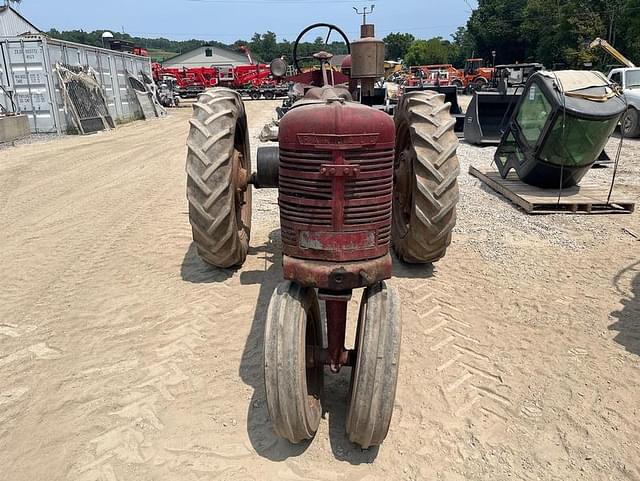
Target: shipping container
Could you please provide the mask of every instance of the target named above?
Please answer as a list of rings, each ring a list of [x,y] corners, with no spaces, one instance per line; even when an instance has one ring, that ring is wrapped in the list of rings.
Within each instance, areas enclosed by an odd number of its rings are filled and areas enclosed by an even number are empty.
[[[42,34],[29,36],[0,38],[0,103],[11,112],[20,111],[28,116],[32,132],[37,133],[65,133],[73,128],[73,123],[65,110],[65,104],[59,85],[59,79],[55,69],[56,63],[66,64],[74,66],[90,66],[95,72],[96,77],[104,91],[110,114],[116,122],[124,122],[140,118],[140,109],[135,95],[127,81],[127,72],[142,81],[142,72],[151,77],[151,62],[149,57],[143,57],[121,52],[48,38]],[[14,103],[10,101],[9,96],[13,97]]]

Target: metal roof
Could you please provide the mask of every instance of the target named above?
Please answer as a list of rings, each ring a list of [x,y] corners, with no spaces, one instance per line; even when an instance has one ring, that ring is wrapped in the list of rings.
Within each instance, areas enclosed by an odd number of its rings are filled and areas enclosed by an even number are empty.
[[[10,6],[6,5],[0,7],[0,37],[18,36],[27,33],[42,33],[42,31],[30,22],[17,11]]]
[[[197,66],[216,63],[224,63],[245,64],[249,62],[243,53],[227,48],[223,48],[218,46],[208,45],[204,45],[188,51],[187,51],[165,60],[162,64],[166,66],[182,65],[187,66]],[[224,62],[215,62],[213,57],[206,57],[204,53],[206,49],[211,49],[213,54],[214,53],[226,59]],[[194,60],[194,58],[200,56],[200,60]]]

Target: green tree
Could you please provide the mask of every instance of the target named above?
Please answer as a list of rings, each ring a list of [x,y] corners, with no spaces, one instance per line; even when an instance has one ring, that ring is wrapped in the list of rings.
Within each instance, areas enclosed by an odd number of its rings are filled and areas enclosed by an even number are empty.
[[[462,68],[466,59],[474,56],[475,42],[473,37],[465,27],[461,26],[451,36],[453,40],[452,45],[452,54],[450,60],[452,64],[459,68]]]
[[[597,37],[606,37],[606,30],[604,13],[602,7],[598,8],[597,2],[586,0],[569,0],[559,9],[560,23],[556,42],[559,46],[562,62],[571,67],[580,68],[587,62],[593,62],[597,57],[597,53],[589,49],[589,43]]]
[[[390,33],[382,40],[385,42],[386,54],[386,59],[393,60],[403,59],[411,46],[415,40],[415,38],[412,34],[406,33],[396,33]]]
[[[411,65],[447,64],[452,57],[453,51],[453,47],[451,43],[442,39],[440,36],[429,40],[418,40],[413,43],[405,56],[405,64]]]
[[[278,56],[277,39],[275,32],[267,31],[266,33],[262,34],[255,33],[249,46],[253,53],[261,60],[269,62]]]
[[[640,63],[640,0],[628,0],[624,2],[619,11],[618,21],[613,23],[612,42],[628,58],[636,64]]]
[[[496,51],[498,63],[509,63],[526,60],[527,56],[526,42],[521,33],[521,27],[524,17],[524,11],[528,0],[478,0],[478,8],[474,10],[467,24],[467,29],[474,39],[476,57],[492,58],[492,52]]]

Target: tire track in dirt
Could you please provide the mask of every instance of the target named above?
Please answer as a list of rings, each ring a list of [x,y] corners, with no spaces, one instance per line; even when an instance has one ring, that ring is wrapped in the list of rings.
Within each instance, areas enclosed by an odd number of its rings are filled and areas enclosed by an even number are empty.
[[[452,414],[460,418],[467,416],[476,417],[481,413],[488,415],[495,422],[504,422],[511,414],[512,402],[510,398],[508,385],[504,382],[503,375],[487,353],[488,347],[482,336],[483,327],[481,318],[470,320],[463,311],[455,307],[451,287],[431,279],[426,285],[402,286],[411,309],[416,312],[417,321],[421,326],[429,356],[433,356],[438,387]]]
[[[33,362],[58,359],[64,356],[64,351],[74,352],[73,346],[65,343],[58,349],[51,348],[45,341],[57,332],[63,333],[66,338],[73,336],[73,330],[101,316],[95,312],[86,317],[80,308],[71,318],[63,317],[70,306],[77,306],[85,289],[121,254],[119,246],[135,227],[140,218],[151,211],[165,191],[157,188],[157,173],[145,166],[146,176],[132,185],[136,190],[136,197],[127,199],[128,213],[112,208],[106,211],[106,215],[97,215],[91,218],[91,223],[68,236],[72,243],[60,243],[50,248],[44,267],[56,273],[49,284],[34,286],[33,292],[39,293],[34,303],[29,302],[33,295],[24,287],[29,285],[25,279],[4,280],[11,289],[3,290],[3,299],[11,302],[3,302],[3,317],[16,316],[20,311],[12,306],[29,304],[29,313],[25,318],[0,324],[0,340],[5,339],[3,350],[11,353],[0,358],[3,367],[20,362],[20,369],[3,370],[3,386],[15,386],[2,391],[2,400],[12,404],[28,401],[31,405],[45,401],[38,399],[39,386],[24,386],[14,383],[25,377],[35,380],[37,376],[21,376],[26,371],[37,374],[41,368]],[[81,184],[80,191],[74,193],[73,198],[80,200],[84,196],[93,196],[96,189],[103,191],[107,198],[117,199],[122,196],[123,181],[128,174],[141,168],[133,166],[122,172],[121,166],[115,179],[110,173],[105,183],[100,176],[93,178],[93,185]],[[152,159],[158,170],[162,170],[162,155],[168,152],[161,142],[156,142],[150,147],[139,141],[140,146],[109,159],[113,163],[125,162],[127,156],[138,154],[137,159]],[[16,420],[24,408],[16,405],[2,418]],[[37,237],[41,237],[49,233],[40,229]],[[167,180],[173,175],[170,171],[163,175]],[[183,147],[176,146],[171,149],[178,153]],[[139,133],[135,135],[142,140],[145,134]],[[11,426],[3,422],[3,430]],[[92,198],[89,204],[98,206]],[[42,176],[38,171],[32,175]],[[17,236],[14,244],[19,245]],[[63,329],[65,323],[70,329]],[[5,255],[12,251],[4,250]]]
[[[134,210],[124,217],[120,211],[111,216],[98,216],[90,229],[86,227],[81,231],[84,235],[76,236],[73,246],[60,245],[62,255],[73,259],[70,263],[64,264],[62,270],[57,272],[57,277],[48,285],[40,289],[35,303],[31,304],[31,312],[47,312],[46,316],[37,320],[28,318],[27,322],[39,323],[39,325],[31,325],[30,334],[43,341],[49,339],[58,330],[62,328],[60,315],[57,311],[73,304],[79,287],[84,285],[106,266],[114,258],[116,245],[143,214],[147,212],[161,194],[159,190],[151,190],[153,195],[144,195],[145,202],[132,202]],[[54,356],[50,353],[59,351],[50,348],[45,342],[40,342],[19,350],[0,359],[0,366],[12,362],[45,359],[57,359],[64,354]],[[23,305],[29,296],[29,291],[22,289],[19,297],[12,301]],[[29,364],[23,364],[17,372],[22,372],[29,368]],[[17,378],[15,371],[12,376],[7,376],[8,383]],[[163,149],[156,147],[151,153],[160,154]],[[95,232],[103,232],[98,241],[95,241]],[[15,283],[15,292],[25,283]],[[149,153],[149,149],[142,146],[139,151]],[[4,305],[9,308],[7,312],[11,311],[11,302]],[[19,343],[25,342],[20,338]],[[47,328],[53,325],[53,329]],[[66,350],[71,346],[65,346]]]
[[[62,242],[47,248],[47,255],[42,257],[38,265],[38,271],[56,269],[52,283],[43,289],[41,285],[37,288],[38,306],[50,300],[42,294],[48,294],[63,282],[70,270],[89,270],[83,263],[109,239],[102,239],[95,243],[95,232],[102,232],[112,236],[111,229],[126,219],[121,210],[117,209],[105,212],[100,210],[112,200],[116,201],[126,209],[138,201],[126,197],[123,204],[122,197],[123,184],[121,180],[124,176],[121,165],[116,176],[105,183],[100,178],[90,177],[91,184],[80,183],[80,189],[71,196],[65,195],[67,202],[75,198],[77,203],[82,203],[84,198],[90,198],[88,203],[94,214],[77,224],[78,229],[66,233],[68,242]],[[143,143],[144,133],[140,133],[135,137],[141,139],[133,150],[121,149],[123,153],[109,159],[109,164],[115,167],[128,158],[152,158],[156,164],[166,150],[161,143],[154,143],[151,148]],[[36,289],[33,293],[23,287],[29,284],[23,276],[6,281],[8,289],[2,297],[7,304],[12,301],[18,304],[25,302],[23,296],[35,296]],[[16,248],[20,247],[25,254],[29,253],[28,244],[17,244],[18,239],[24,239],[24,232],[37,230],[38,234],[34,239],[37,247],[41,240],[57,225],[41,226],[41,220],[31,225],[20,225],[30,221],[23,221],[15,227]],[[157,198],[163,193],[154,185],[138,185],[131,181],[129,187],[135,195],[141,191],[140,187],[144,188],[143,192],[149,191]],[[43,209],[42,220],[46,219],[54,213],[55,205],[39,202]],[[69,184],[69,173],[62,169],[62,173],[57,173],[57,177],[61,179],[58,183]],[[123,169],[130,172],[141,169],[138,163],[129,163],[131,167]],[[107,195],[97,202],[93,199],[102,191]],[[12,247],[11,233],[7,232],[7,246]],[[142,214],[140,208],[149,206],[152,202],[146,202],[144,206],[138,205],[138,215]],[[60,261],[66,257],[72,260],[60,267]],[[38,257],[40,253],[36,246],[30,254]],[[53,159],[62,162],[62,157],[53,155]],[[46,174],[37,173],[38,177],[47,177]],[[24,257],[25,263],[29,265],[29,257]],[[16,299],[12,299],[13,295],[20,296]],[[95,158],[94,163],[100,163]],[[64,214],[61,220],[66,220]],[[82,151],[77,154],[83,156]],[[21,207],[27,209],[29,205]]]
[[[400,379],[403,383],[400,388],[396,414],[393,422],[397,430],[414,432],[408,439],[393,439],[398,453],[402,454],[414,451],[418,457],[426,456],[433,471],[454,474],[450,470],[466,459],[469,445],[468,426],[473,425],[473,434],[483,440],[499,439],[514,418],[514,399],[507,375],[494,356],[488,320],[469,311],[467,301],[464,309],[456,306],[460,293],[458,285],[447,280],[449,276],[456,277],[460,272],[447,273],[446,277],[435,276],[419,282],[410,275],[408,280],[401,277],[413,270],[400,265],[397,279],[404,305],[403,354]],[[423,467],[410,465],[407,469],[425,473]],[[420,399],[421,403],[406,405],[405,399]],[[440,463],[447,458],[449,463]],[[435,465],[435,459],[441,460]]]
[[[197,350],[207,345],[212,333],[219,332],[221,325],[232,320],[237,300],[232,288],[225,283],[216,284],[216,292],[211,302],[203,303],[178,313],[171,318],[154,327],[161,337],[161,342],[156,339],[148,339],[145,348],[154,351],[154,356],[142,356],[135,370],[144,378],[124,392],[116,402],[120,406],[110,414],[115,425],[89,441],[87,449],[92,460],[72,471],[72,479],[78,474],[78,479],[89,481],[126,479],[116,476],[122,465],[149,464],[153,459],[165,461],[180,459],[179,465],[198,464],[198,455],[187,450],[174,453],[152,443],[149,436],[157,438],[165,426],[162,420],[162,412],[167,410],[181,396],[190,394],[191,388],[179,387],[190,384],[190,366],[200,362],[201,356]],[[142,360],[152,357],[154,362],[146,363]],[[250,455],[247,451],[245,456],[237,456],[232,459],[240,459]],[[192,319],[185,322],[185,316]]]

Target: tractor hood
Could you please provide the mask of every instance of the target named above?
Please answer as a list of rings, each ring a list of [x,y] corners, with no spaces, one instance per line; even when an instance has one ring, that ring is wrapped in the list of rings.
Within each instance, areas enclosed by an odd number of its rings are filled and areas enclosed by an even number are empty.
[[[336,149],[340,150],[358,148],[393,148],[395,141],[395,127],[392,118],[382,111],[337,97],[328,99],[306,99],[299,102],[281,119],[279,133],[279,142],[282,149],[304,150],[322,148]]]

